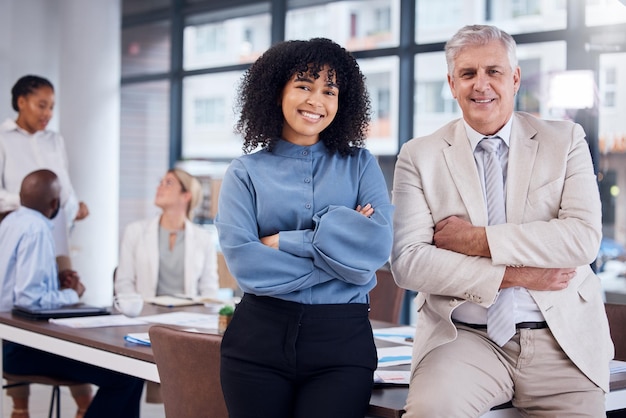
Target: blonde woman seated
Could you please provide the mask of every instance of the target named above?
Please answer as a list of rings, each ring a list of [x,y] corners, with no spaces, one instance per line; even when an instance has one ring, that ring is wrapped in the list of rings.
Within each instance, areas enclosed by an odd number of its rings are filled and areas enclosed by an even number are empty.
[[[152,219],[139,221],[128,225],[124,233],[115,283],[115,294],[138,293],[145,298],[163,295],[174,295],[183,294],[189,297],[216,297],[218,288],[217,257],[214,242],[209,232],[191,221],[193,211],[201,201],[202,193],[200,182],[188,173],[179,169],[173,169],[168,171],[159,184],[155,199],[155,205],[162,209],[162,214]]]

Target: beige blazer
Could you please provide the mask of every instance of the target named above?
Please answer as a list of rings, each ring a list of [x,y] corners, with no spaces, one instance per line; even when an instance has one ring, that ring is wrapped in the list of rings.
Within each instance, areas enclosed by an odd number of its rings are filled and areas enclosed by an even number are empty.
[[[391,260],[393,275],[399,286],[419,292],[416,301],[418,316],[413,357],[413,367],[432,349],[455,339],[457,331],[451,320],[452,310],[469,301],[488,307],[493,303],[506,266],[577,267],[577,274],[567,289],[560,291],[531,291],[552,332],[564,351],[585,375],[605,391],[609,389],[609,361],[614,355],[604,308],[600,281],[589,266],[597,254],[601,238],[601,205],[589,150],[581,126],[565,121],[543,121],[520,111],[513,115],[506,188],[507,224],[486,227],[492,259],[468,256],[437,248],[432,244],[434,224],[454,214],[480,226],[487,226],[487,213],[480,181],[473,154],[462,120],[453,121],[430,135],[409,141],[401,149],[396,166],[393,191],[394,215],[394,243]]]
[[[116,273],[115,288],[116,294],[127,293],[139,293],[145,298],[156,296],[159,264],[158,229],[160,216],[151,219],[139,221],[129,224],[126,228],[121,246],[118,269]],[[215,244],[209,232],[187,220],[185,224],[184,245],[184,279],[184,292],[186,296],[192,297],[197,296],[216,297],[218,288],[217,259]]]

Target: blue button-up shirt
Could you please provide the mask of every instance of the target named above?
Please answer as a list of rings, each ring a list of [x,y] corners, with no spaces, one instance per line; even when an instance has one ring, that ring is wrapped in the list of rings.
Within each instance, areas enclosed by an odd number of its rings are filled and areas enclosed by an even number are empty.
[[[279,139],[271,151],[264,150],[234,159],[228,169],[222,182],[216,224],[223,253],[229,269],[244,292],[275,297],[307,304],[340,303],[368,303],[368,293],[376,284],[375,271],[388,260],[392,242],[392,218],[393,210],[384,178],[375,158],[365,149],[360,149],[350,156],[329,153],[322,141],[310,146],[300,146]],[[279,233],[279,250],[273,249],[261,243],[259,238]],[[376,212],[369,218],[354,210],[358,205],[365,206],[369,202]]]
[[[36,308],[40,307],[47,308],[76,303],[79,299],[78,294],[72,289],[59,290],[58,272],[56,265],[54,242],[52,234],[53,223],[37,211],[24,207],[20,207],[5,218],[0,224],[0,277],[1,281],[0,300],[0,311],[10,311],[14,305]]]

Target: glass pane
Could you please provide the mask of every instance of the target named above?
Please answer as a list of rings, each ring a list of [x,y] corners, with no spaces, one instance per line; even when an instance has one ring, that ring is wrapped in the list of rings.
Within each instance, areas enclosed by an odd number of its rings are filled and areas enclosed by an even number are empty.
[[[518,59],[521,70],[521,85],[516,97],[516,110],[528,112],[542,118],[553,119],[568,119],[569,115],[563,114],[562,109],[553,109],[548,106],[550,100],[549,93],[549,82],[551,74],[564,71],[566,67],[566,42],[562,41],[538,43],[518,45],[517,50]]]
[[[366,85],[370,96],[372,115],[368,137],[366,143],[367,148],[375,155],[395,155],[398,150],[398,113],[399,93],[398,57],[386,57],[385,58],[363,59],[358,61],[362,72],[366,78]]]
[[[158,182],[169,166],[169,83],[164,81],[126,85],[121,86],[120,152],[120,209],[119,214],[120,238],[126,225],[130,222],[155,215],[158,211],[153,202]]]
[[[269,13],[257,13],[242,17],[236,17],[224,18],[224,12],[192,16],[187,22],[184,32],[183,66],[185,70],[190,70],[253,62],[271,45],[271,17]],[[227,15],[232,15],[238,11],[231,11]],[[246,10],[241,9],[240,13]]]
[[[286,20],[286,39],[309,39],[315,37],[325,37],[333,40],[351,51],[366,50],[395,46],[399,45],[399,26],[400,0],[366,0],[362,1],[339,1],[317,6],[305,7],[297,7],[297,1],[288,1],[288,10]]]
[[[622,23],[626,22],[626,6],[623,1],[617,0],[587,0],[586,2],[585,17],[587,26],[593,26]]]
[[[155,10],[159,10],[166,9],[170,7],[171,0],[122,0],[122,13],[124,17],[135,14],[146,12],[150,12]]]
[[[170,53],[171,49],[170,30],[170,25],[169,21],[164,21],[140,26],[136,26],[128,28],[122,30],[122,76],[127,76],[141,74],[149,74],[160,73],[169,71],[170,65]]]
[[[447,41],[460,27],[469,24],[494,24],[511,34],[515,34],[562,29],[566,28],[566,0],[522,0],[500,1],[476,0],[416,0],[416,43],[427,43]]]
[[[236,89],[232,87],[238,85],[243,72],[226,72],[222,73],[187,77],[183,80],[183,144],[182,155],[184,159],[202,158],[206,159],[233,158],[242,154],[242,137],[232,131],[235,123],[234,104]]]
[[[605,238],[613,240],[622,245],[626,245],[626,121],[624,117],[626,110],[626,53],[600,54],[598,81],[599,107],[598,133],[600,153],[599,179],[603,208],[603,231]],[[614,258],[612,254],[607,254],[607,259]]]
[[[433,132],[448,122],[461,116],[460,109],[456,101],[452,96],[447,81],[447,70],[444,53],[440,52],[418,54],[416,58],[415,65],[415,84],[414,107],[415,111],[414,124],[414,136],[423,136]]]
[[[525,111],[541,117],[553,119],[567,117],[562,109],[548,109],[548,81],[551,73],[564,70],[566,63],[566,42],[549,42],[518,45],[518,59],[522,75],[520,89],[516,97],[516,110]],[[461,117],[460,109],[450,92],[446,77],[447,71],[444,52],[419,54],[416,58],[415,73],[416,86],[415,103],[414,136],[421,136],[429,134],[453,119]]]

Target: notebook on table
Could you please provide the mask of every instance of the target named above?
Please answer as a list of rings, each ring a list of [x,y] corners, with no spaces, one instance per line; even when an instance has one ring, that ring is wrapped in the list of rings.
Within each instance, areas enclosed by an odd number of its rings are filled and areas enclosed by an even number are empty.
[[[52,308],[29,308],[20,306],[16,306],[12,309],[12,313],[15,315],[30,319],[39,320],[47,320],[51,318],[63,318],[87,316],[104,315],[110,314],[109,308],[105,307],[99,307],[78,303],[80,304],[75,304]]]

